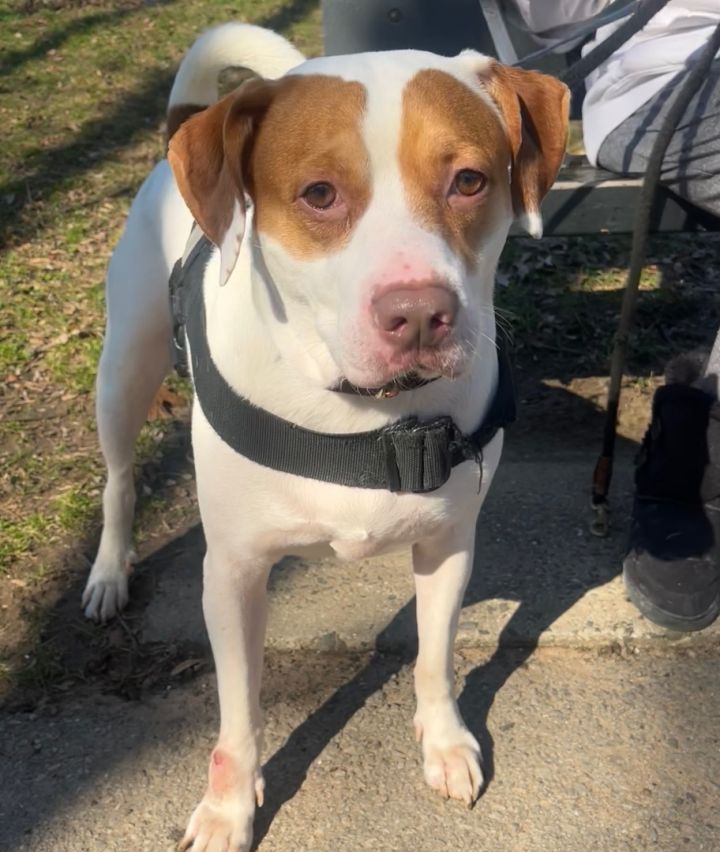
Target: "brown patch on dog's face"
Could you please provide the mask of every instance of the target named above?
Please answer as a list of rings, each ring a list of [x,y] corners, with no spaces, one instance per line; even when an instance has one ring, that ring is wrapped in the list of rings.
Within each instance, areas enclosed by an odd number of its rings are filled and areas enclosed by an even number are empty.
[[[255,221],[258,231],[275,239],[292,255],[300,259],[310,259],[339,250],[348,242],[354,227],[369,203],[371,191],[368,155],[361,134],[361,124],[367,93],[363,85],[328,76],[308,75],[284,78],[278,86],[275,98],[256,134],[248,162],[248,190],[256,205]],[[313,206],[317,201],[324,205],[330,198],[333,202],[327,207]]]
[[[476,253],[484,235],[494,231],[501,219],[510,216],[510,190],[508,176],[511,152],[505,131],[495,110],[477,94],[451,75],[439,70],[425,70],[418,73],[404,89],[399,152],[399,163],[412,214],[424,227],[441,232],[455,252],[461,255],[470,269],[474,266]],[[459,188],[474,190],[472,175],[482,175],[477,192],[466,195]]]

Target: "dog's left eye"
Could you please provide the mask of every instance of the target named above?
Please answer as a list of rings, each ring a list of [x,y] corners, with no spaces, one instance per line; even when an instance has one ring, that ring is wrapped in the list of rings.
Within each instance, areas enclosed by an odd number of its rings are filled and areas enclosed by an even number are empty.
[[[456,174],[453,182],[452,189],[459,194],[465,196],[472,196],[476,195],[483,190],[487,183],[487,178],[483,173],[469,169],[462,169]]]
[[[326,182],[319,182],[309,185],[303,192],[301,197],[312,207],[316,209],[323,210],[330,208],[337,199],[337,192],[333,186]]]

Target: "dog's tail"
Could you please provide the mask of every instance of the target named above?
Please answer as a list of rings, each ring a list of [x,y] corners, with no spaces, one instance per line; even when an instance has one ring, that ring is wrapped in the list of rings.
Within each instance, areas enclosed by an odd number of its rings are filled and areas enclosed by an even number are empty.
[[[271,78],[280,77],[292,68],[304,61],[305,57],[283,37],[269,30],[254,25],[239,23],[228,23],[206,31],[198,38],[183,59],[177,73],[169,98],[167,118],[167,136],[169,140],[186,119],[216,102],[219,96],[219,74],[227,68],[246,68],[261,76]]]

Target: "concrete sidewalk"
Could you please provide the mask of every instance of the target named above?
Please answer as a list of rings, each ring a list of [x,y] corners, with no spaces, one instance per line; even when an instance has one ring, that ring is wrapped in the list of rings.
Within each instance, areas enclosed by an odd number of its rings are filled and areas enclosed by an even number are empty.
[[[412,734],[412,678],[408,667],[392,655],[376,659],[292,652],[269,655],[264,696],[267,725],[266,801],[255,822],[260,852],[467,852],[641,852],[717,851],[720,832],[717,804],[720,793],[720,687],[716,659],[640,654],[627,658],[548,648],[526,662],[517,650],[491,655],[470,649],[458,657],[464,715],[482,741],[489,787],[472,812],[437,797],[423,785],[419,753]],[[99,698],[69,700],[56,715],[16,716],[1,723],[3,795],[0,799],[0,848],[20,852],[155,852],[172,848],[203,789],[207,762],[217,725],[213,676],[205,674],[182,688],[135,703]]]
[[[675,637],[645,622],[626,601],[618,577],[630,492],[628,457],[619,463],[615,491],[617,529],[608,540],[590,536],[587,497],[590,453],[560,450],[524,456],[521,448],[508,451],[479,524],[476,568],[461,619],[457,659],[463,716],[482,742],[488,788],[473,812],[435,797],[423,784],[419,753],[411,732],[414,623],[411,574],[407,555],[350,564],[285,561],[273,573],[265,691],[267,800],[256,821],[256,847],[264,852],[349,852],[354,850],[540,852],[720,850],[720,679],[717,674],[718,626],[693,636]],[[215,687],[200,610],[202,535],[195,529],[148,559],[140,571],[154,577],[155,590],[142,615],[142,640],[174,643],[202,662],[161,693],[151,692],[140,701],[124,701],[87,689],[34,713],[17,713],[0,718],[0,849],[64,852],[171,849],[203,789],[208,756],[218,728]]]

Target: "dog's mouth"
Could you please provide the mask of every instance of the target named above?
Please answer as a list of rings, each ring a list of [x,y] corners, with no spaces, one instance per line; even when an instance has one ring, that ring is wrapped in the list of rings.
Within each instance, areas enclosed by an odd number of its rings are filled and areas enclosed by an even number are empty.
[[[346,374],[341,374],[340,379],[331,386],[330,390],[337,392],[381,399],[395,398],[401,393],[416,390],[441,378],[454,379],[461,375],[465,366],[462,347],[456,344],[418,357],[418,353],[407,353],[394,364],[394,374],[381,384],[373,385],[362,383],[362,371],[359,376],[360,383],[351,381]],[[375,364],[375,370],[367,370],[371,379],[374,372],[380,380],[387,377],[389,364]]]
[[[402,392],[414,390],[424,386],[438,379],[439,375],[425,377],[414,371],[410,371],[395,377],[383,385],[375,387],[364,387],[353,384],[347,378],[342,378],[334,385],[330,389],[335,392],[351,394],[378,399],[388,399],[396,397]]]
[[[408,351],[391,358],[385,358],[375,353],[370,357],[354,359],[337,359],[336,363],[340,370],[340,376],[328,389],[336,392],[380,399],[390,399],[425,386],[442,378],[453,381],[462,375],[467,365],[466,349],[459,341],[427,351]]]

